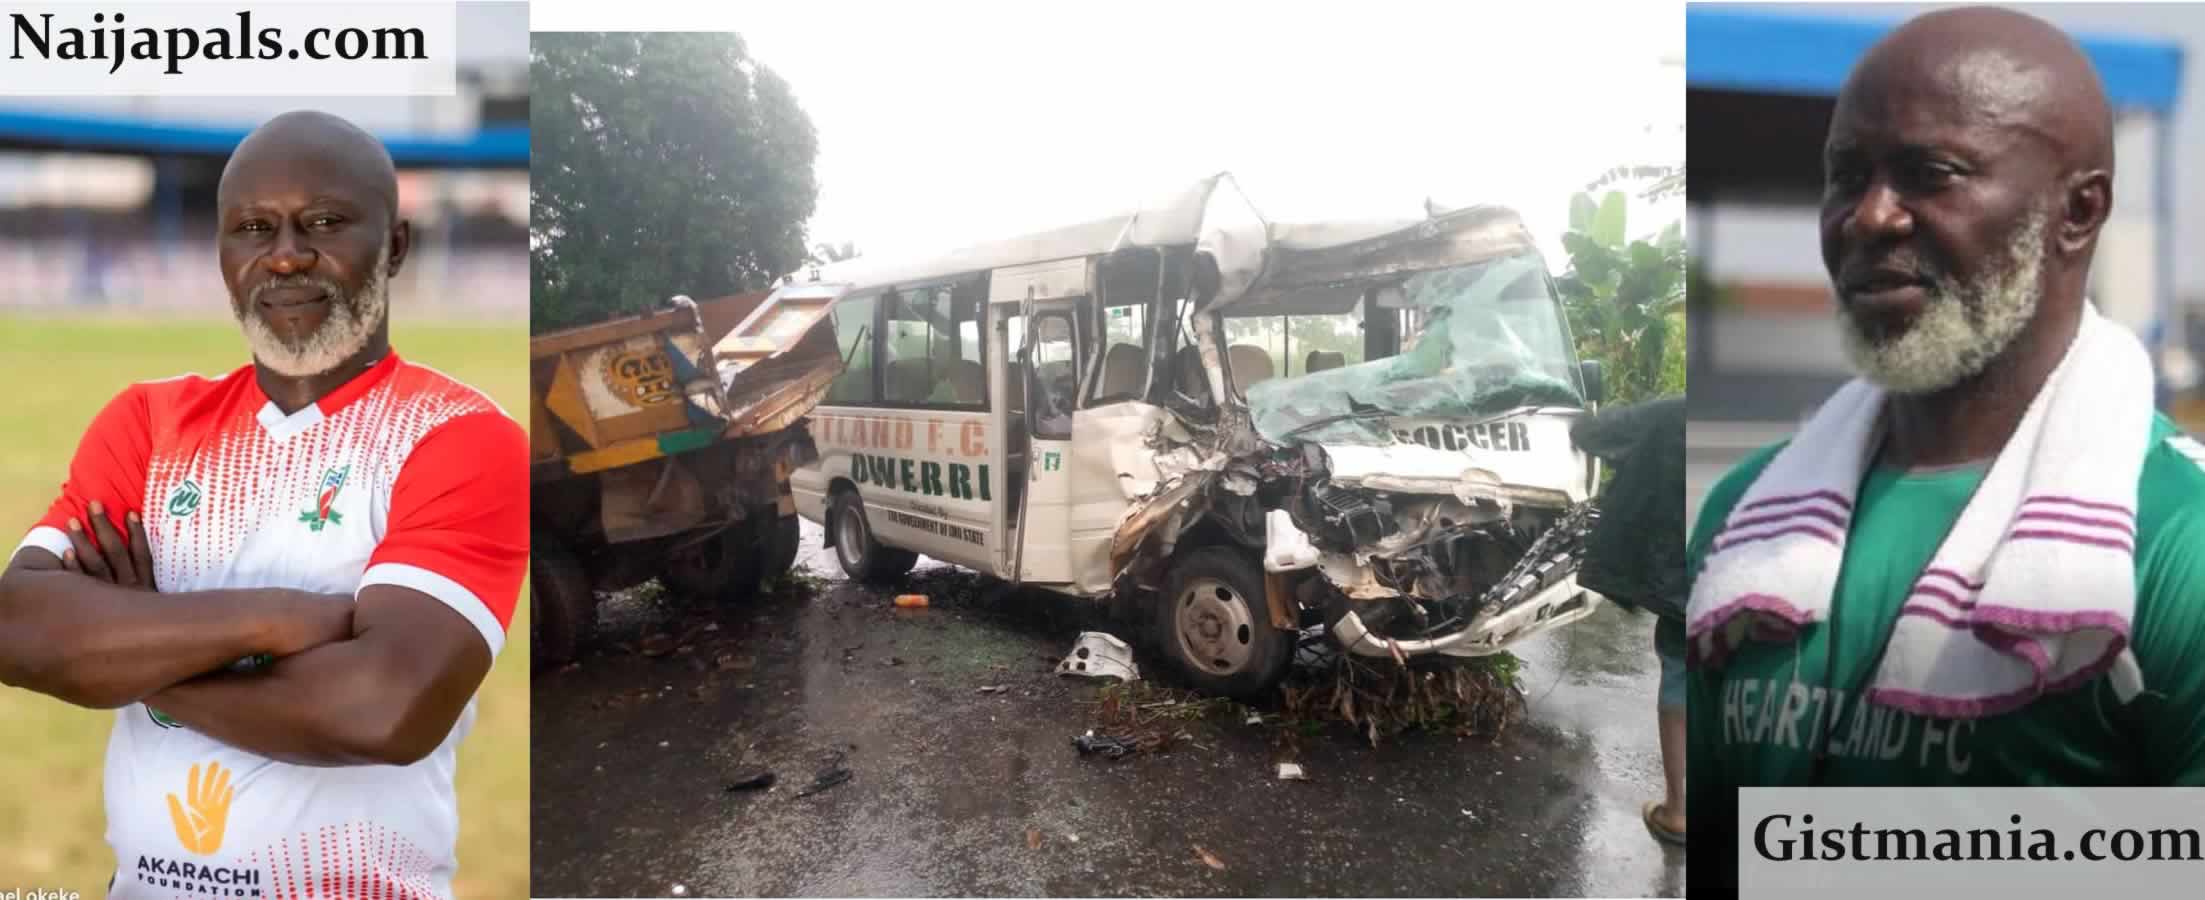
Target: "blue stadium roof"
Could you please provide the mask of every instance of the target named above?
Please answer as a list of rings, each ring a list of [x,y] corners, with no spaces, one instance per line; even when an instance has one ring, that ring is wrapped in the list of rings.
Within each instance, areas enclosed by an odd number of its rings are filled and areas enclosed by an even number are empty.
[[[249,127],[179,124],[80,114],[0,109],[0,145],[149,155],[162,154],[227,156],[250,131]],[[400,168],[527,168],[529,151],[529,132],[527,126],[498,126],[455,135],[377,133]]]
[[[1832,96],[1838,91],[1852,64],[1898,21],[1689,5],[1686,11],[1686,73],[1689,86],[1769,93]],[[2179,45],[2167,41],[2083,34],[2073,35],[2096,67],[2112,102],[2119,108],[2146,110],[2163,116],[2172,112],[2178,99],[2183,53]]]

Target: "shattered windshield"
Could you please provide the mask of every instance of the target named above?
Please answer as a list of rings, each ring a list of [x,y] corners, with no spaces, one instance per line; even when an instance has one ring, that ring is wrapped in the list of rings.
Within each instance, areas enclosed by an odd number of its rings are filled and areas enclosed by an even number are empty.
[[[1465,266],[1419,273],[1400,283],[1401,302],[1421,325],[1396,356],[1292,378],[1267,380],[1250,386],[1246,393],[1255,427],[1264,438],[1279,445],[1301,440],[1324,443],[1385,444],[1394,441],[1384,417],[1474,418],[1528,405],[1583,406],[1558,303],[1549,292],[1541,261],[1531,253]]]

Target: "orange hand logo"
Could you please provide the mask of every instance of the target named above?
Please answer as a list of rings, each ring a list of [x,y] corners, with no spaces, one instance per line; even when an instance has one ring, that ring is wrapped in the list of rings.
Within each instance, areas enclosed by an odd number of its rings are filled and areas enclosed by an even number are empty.
[[[185,850],[200,855],[211,855],[219,850],[233,793],[229,781],[230,772],[210,761],[203,781],[200,766],[195,764],[190,769],[186,800],[181,804],[175,794],[167,794],[167,802],[177,836]]]

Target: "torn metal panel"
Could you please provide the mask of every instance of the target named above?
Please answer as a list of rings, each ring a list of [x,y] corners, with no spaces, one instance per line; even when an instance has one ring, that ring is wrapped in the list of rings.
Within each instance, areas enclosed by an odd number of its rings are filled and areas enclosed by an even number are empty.
[[[1403,273],[1474,263],[1532,252],[1536,244],[1517,213],[1501,206],[1474,206],[1402,227],[1371,233],[1387,225],[1335,224],[1273,227],[1270,234],[1274,251],[1265,273],[1265,288],[1281,290],[1311,285],[1370,280]],[[1247,302],[1260,302],[1260,295]]]
[[[788,427],[821,403],[843,368],[829,327],[815,327],[794,347],[740,371],[721,370],[729,405],[727,435],[738,436],[766,433]]]
[[[1181,506],[1188,500],[1200,496],[1201,491],[1209,485],[1215,473],[1198,470],[1180,478],[1165,488],[1130,505],[1124,515],[1112,541],[1110,556],[1112,572],[1121,576],[1134,560],[1134,554],[1151,532],[1184,511]],[[1177,534],[1167,534],[1167,539],[1175,538]]]
[[[712,347],[713,360],[724,402],[728,436],[759,434],[786,428],[823,401],[832,382],[844,369],[827,314],[837,293],[812,290],[775,293]]]

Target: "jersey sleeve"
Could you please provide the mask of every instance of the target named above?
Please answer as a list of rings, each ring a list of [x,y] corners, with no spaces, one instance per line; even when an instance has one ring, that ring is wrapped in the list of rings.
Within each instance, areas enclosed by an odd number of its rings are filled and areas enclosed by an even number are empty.
[[[71,517],[89,521],[89,504],[99,502],[119,534],[128,535],[124,516],[133,511],[144,513],[144,497],[152,445],[151,409],[142,386],[133,385],[111,399],[86,428],[71,459],[60,494],[9,557],[29,547],[43,548],[58,557],[71,547],[66,528]]]
[[[2132,647],[2144,676],[2144,693],[2135,699],[2132,717],[2141,723],[2153,783],[2184,786],[2205,786],[2205,555],[2197,551],[2205,546],[2205,448],[2178,438],[2167,446],[2195,448],[2197,455],[2160,453],[2146,468],[2139,524],[2152,530],[2148,545],[2139,549],[2139,589]],[[2109,688],[2102,687],[2109,708],[2119,708]]]
[[[495,657],[502,648],[528,562],[528,511],[526,437],[519,425],[501,413],[485,412],[459,417],[432,430],[411,450],[394,484],[385,535],[371,556],[360,586],[387,584],[418,590],[450,606],[476,628]]]

